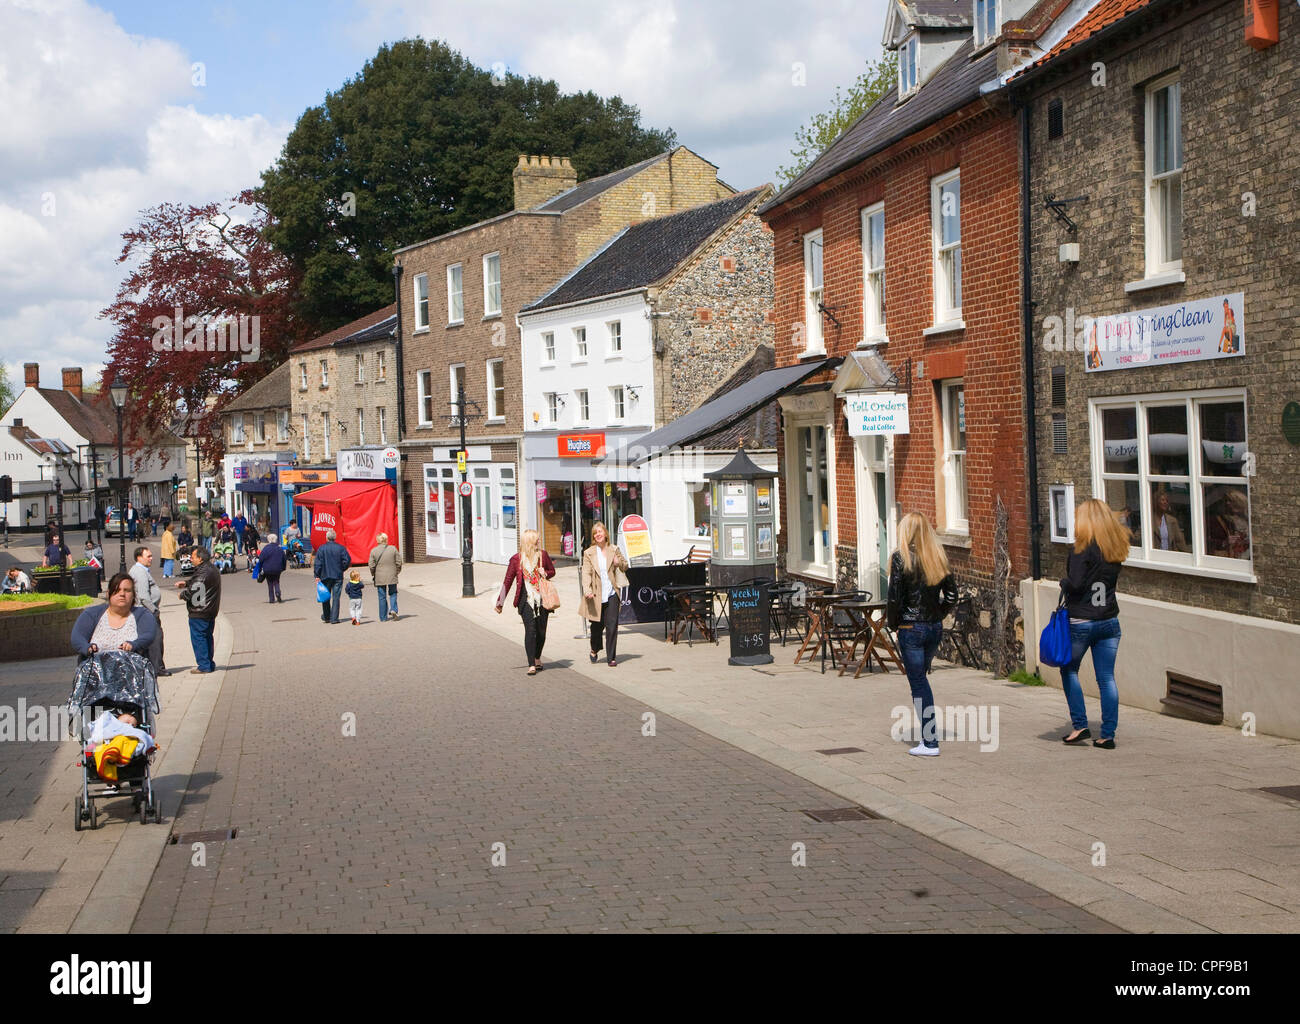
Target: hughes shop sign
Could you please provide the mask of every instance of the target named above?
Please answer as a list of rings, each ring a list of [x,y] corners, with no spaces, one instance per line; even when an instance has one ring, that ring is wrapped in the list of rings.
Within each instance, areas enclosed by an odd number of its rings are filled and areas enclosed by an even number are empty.
[[[844,397],[849,436],[859,436],[883,434],[908,434],[910,430],[908,395],[904,393],[873,392],[859,393],[847,392]]]
[[[1088,327],[1085,351],[1085,368],[1090,372],[1242,356],[1245,350],[1244,327],[1244,292],[1161,307],[1095,319]]]

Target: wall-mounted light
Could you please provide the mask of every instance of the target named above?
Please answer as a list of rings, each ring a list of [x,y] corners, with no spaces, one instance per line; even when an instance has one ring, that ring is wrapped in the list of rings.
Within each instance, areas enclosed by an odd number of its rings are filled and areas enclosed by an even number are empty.
[[[631,385],[625,385],[625,390],[633,401],[639,401],[639,388]]]

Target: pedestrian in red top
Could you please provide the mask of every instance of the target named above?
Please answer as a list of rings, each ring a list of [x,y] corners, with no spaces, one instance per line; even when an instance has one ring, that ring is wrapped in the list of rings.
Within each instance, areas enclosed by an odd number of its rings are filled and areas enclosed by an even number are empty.
[[[552,579],[557,572],[549,556],[541,547],[539,533],[529,528],[521,534],[519,551],[511,558],[496,604],[496,612],[500,614],[512,584],[515,588],[514,603],[524,624],[524,641],[529,668],[528,675],[534,675],[543,668],[541,658],[550,610],[544,606],[542,595],[542,581]]]

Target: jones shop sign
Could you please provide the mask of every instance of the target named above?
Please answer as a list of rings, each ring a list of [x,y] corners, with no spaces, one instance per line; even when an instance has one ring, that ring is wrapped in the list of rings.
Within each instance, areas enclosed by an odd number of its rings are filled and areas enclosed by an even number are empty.
[[[857,393],[847,392],[844,397],[849,436],[861,436],[883,434],[909,434],[910,430],[908,395],[904,393],[870,392]]]
[[[1085,351],[1085,369],[1090,372],[1242,356],[1245,350],[1244,327],[1244,292],[1161,307],[1095,319],[1087,328]]]
[[[339,480],[358,479],[371,479],[382,480],[386,478],[385,449],[364,449],[342,450],[338,453],[337,472]]]

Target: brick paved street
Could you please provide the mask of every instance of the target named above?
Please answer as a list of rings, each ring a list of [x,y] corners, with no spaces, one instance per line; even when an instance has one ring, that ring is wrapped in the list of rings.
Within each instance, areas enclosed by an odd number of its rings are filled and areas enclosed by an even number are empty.
[[[533,679],[524,674],[522,648],[404,590],[401,622],[379,625],[370,589],[364,626],[321,625],[306,571],[285,575],[286,602],[270,608],[247,576],[229,577],[222,606],[235,630],[234,653],[173,832],[237,828],[235,840],[206,843],[202,867],[189,846],[166,847],[133,928],[137,931],[907,931],[1116,931],[1112,926],[1022,881],[887,820],[819,824],[802,811],[845,806],[844,799],[661,714],[653,737],[642,736],[644,706],[556,664]],[[553,624],[556,638],[573,633],[571,614]],[[504,843],[505,865],[492,866],[493,844]],[[807,866],[795,866],[796,844],[803,844]],[[637,673],[636,657],[613,672]],[[354,714],[355,737],[343,734]]]

